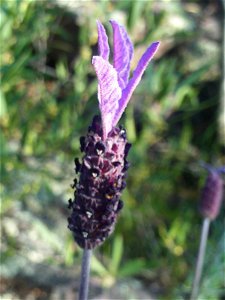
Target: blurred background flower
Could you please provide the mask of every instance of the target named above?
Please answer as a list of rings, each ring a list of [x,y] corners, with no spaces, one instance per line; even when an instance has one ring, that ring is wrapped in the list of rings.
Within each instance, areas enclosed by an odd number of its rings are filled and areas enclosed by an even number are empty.
[[[90,57],[97,54],[97,42],[96,19],[100,19],[111,35],[108,19],[114,19],[125,26],[135,47],[135,56],[131,67],[133,71],[146,47],[155,40],[161,40],[160,49],[145,74],[141,84],[135,92],[127,110],[120,122],[127,128],[128,140],[134,144],[128,158],[132,162],[123,199],[125,206],[113,236],[95,252],[92,263],[91,297],[98,299],[119,299],[140,298],[183,299],[190,292],[201,221],[197,207],[199,192],[206,175],[197,164],[199,160],[209,161],[215,166],[224,165],[224,95],[220,85],[224,79],[222,75],[223,39],[223,14],[222,1],[191,2],[187,1],[39,1],[29,0],[13,1],[1,0],[1,89],[0,93],[1,159],[1,215],[2,235],[1,258],[1,299],[72,299],[77,292],[81,253],[66,227],[68,214],[67,203],[73,192],[69,187],[74,170],[71,162],[75,156],[79,156],[79,136],[84,135],[92,118],[98,111],[96,92],[97,84]],[[212,224],[210,229],[206,265],[200,299],[223,299],[223,224],[221,214]]]

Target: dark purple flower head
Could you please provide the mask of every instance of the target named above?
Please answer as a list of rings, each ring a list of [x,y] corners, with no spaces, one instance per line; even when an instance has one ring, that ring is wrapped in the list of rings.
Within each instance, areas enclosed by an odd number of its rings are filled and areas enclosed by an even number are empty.
[[[113,49],[114,55],[113,66],[108,62],[109,52],[108,38],[102,24],[98,21],[98,36],[99,56],[94,56],[92,62],[96,71],[99,83],[98,88],[98,97],[101,117],[94,117],[93,121],[86,136],[80,138],[80,148],[84,155],[81,162],[76,157],[75,162],[75,170],[79,177],[79,181],[75,178],[72,186],[75,190],[73,200],[69,199],[69,207],[72,211],[70,218],[68,218],[68,227],[73,233],[76,241],[81,248],[91,249],[101,244],[109,235],[113,230],[119,211],[123,208],[123,203],[120,199],[121,194],[126,185],[125,181],[126,173],[129,167],[127,156],[131,146],[127,141],[125,129],[121,126],[117,127],[116,126],[123,112],[129,101],[132,94],[149,62],[159,46],[158,42],[152,44],[143,55],[136,68],[131,79],[129,81],[130,62],[133,55],[133,46],[124,28],[114,21],[110,21],[113,28]]]
[[[76,173],[80,175],[79,184],[75,180],[74,188],[76,189],[74,194],[75,200],[69,200],[69,206],[72,210],[71,216],[68,220],[69,224],[69,228],[73,231],[75,240],[81,247],[90,249],[95,247],[103,242],[113,230],[117,216],[123,205],[120,199],[121,193],[125,186],[125,177],[128,167],[128,163],[126,159],[130,146],[126,139],[126,131],[122,128],[113,128],[104,142],[101,137],[102,134],[101,119],[98,117],[94,117],[92,124],[89,129],[87,136],[82,139],[81,146],[82,150],[85,154],[81,163],[75,159],[75,165]]]
[[[203,217],[208,218],[211,220],[213,220],[218,216],[222,202],[223,196],[223,180],[221,176],[221,173],[225,173],[225,166],[219,168],[215,168],[210,165],[203,163],[205,164],[201,164],[208,170],[208,175],[204,186],[201,194],[199,206],[200,212],[203,216]]]
[[[97,22],[99,39],[98,42],[99,56],[93,56],[92,63],[94,67],[99,81],[98,88],[98,97],[103,129],[103,139],[105,140],[112,128],[116,126],[124,111],[131,97],[133,92],[140,81],[143,74],[148,64],[159,47],[159,42],[152,43],[147,49],[141,58],[136,68],[133,73],[133,75],[129,80],[130,68],[130,63],[133,56],[133,46],[123,26],[119,25],[116,21],[110,20],[113,30],[113,66],[108,62],[110,49],[109,48],[107,35],[103,26],[99,21]]]

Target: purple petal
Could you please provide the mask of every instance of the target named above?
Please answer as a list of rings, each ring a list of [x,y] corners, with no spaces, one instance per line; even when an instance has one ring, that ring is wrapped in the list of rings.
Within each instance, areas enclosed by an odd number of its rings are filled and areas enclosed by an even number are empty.
[[[127,84],[129,76],[130,68],[130,62],[133,56],[133,46],[123,26],[121,26],[113,20],[110,21],[113,29],[113,46],[114,54],[113,52],[114,67],[117,71],[118,72],[118,76],[119,84],[122,89],[124,89]]]
[[[115,115],[115,117],[113,121],[113,126],[116,126],[124,111],[131,97],[133,92],[140,81],[142,76],[150,61],[156,52],[159,46],[159,42],[153,42],[142,56],[135,70],[134,70],[132,78],[129,81],[126,88],[123,90],[122,97],[119,103],[119,107]]]
[[[104,26],[98,21],[97,20],[98,34],[98,48],[99,56],[100,56],[106,60],[110,59],[109,58],[109,55],[110,51],[108,43],[108,39]]]
[[[93,56],[92,63],[95,69],[98,79],[99,84],[98,87],[98,98],[102,121],[103,131],[103,139],[106,139],[107,135],[111,130],[113,126],[112,123],[115,116],[115,112],[118,110],[119,104],[119,100],[122,94],[121,88],[119,87],[118,80],[118,76],[116,71],[111,64],[99,56]]]

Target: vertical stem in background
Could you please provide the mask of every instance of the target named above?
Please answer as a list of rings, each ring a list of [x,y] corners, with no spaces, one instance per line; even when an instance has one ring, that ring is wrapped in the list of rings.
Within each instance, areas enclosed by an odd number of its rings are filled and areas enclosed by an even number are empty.
[[[210,223],[210,219],[209,218],[205,218],[203,222],[199,250],[198,254],[196,267],[192,290],[191,297],[190,299],[192,300],[196,300],[198,295],[200,279],[201,279],[202,270],[204,259],[207,241],[209,228]]]
[[[219,132],[221,140],[223,143],[225,136],[224,128],[225,124],[225,0],[221,0],[222,8],[223,9],[222,16],[223,16],[222,19],[223,19],[221,23],[222,27],[222,47],[221,51],[222,55],[221,61],[222,65],[222,74],[221,78],[222,82],[221,86],[220,105],[219,112],[218,110],[219,116],[219,127],[220,131]]]
[[[80,282],[79,295],[79,300],[86,300],[88,299],[89,281],[90,266],[90,262],[92,251],[93,250],[85,249],[83,251],[82,265]]]

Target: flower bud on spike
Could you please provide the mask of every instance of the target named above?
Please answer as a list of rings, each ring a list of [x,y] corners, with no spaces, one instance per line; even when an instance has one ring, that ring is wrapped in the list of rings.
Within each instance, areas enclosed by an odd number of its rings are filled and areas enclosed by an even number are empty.
[[[216,169],[215,169],[210,168],[205,184],[202,190],[200,201],[200,206],[199,204],[200,213],[206,218],[210,218],[208,219],[213,220],[218,216],[220,209],[221,205],[223,196],[223,181],[219,173]]]

